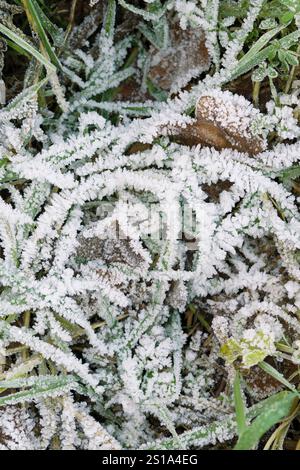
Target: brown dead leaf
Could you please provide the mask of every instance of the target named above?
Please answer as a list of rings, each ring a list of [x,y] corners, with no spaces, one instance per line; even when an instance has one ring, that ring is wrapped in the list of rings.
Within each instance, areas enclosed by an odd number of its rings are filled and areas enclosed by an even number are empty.
[[[177,23],[170,29],[170,45],[166,48],[158,51],[152,47],[151,52],[151,63],[149,73],[149,78],[159,87],[164,90],[169,91],[178,87],[186,86],[191,79],[209,68],[210,64],[210,58],[205,43],[205,36],[203,30],[200,28],[186,30],[182,30]]]
[[[240,130],[236,122],[238,122],[238,110],[236,109],[236,115],[231,116],[231,119],[224,120],[225,125],[220,117],[224,117],[224,109],[226,113],[226,103],[221,102],[213,96],[202,96],[197,103],[196,112],[196,122],[188,125],[185,128],[181,127],[174,128],[170,131],[176,142],[186,145],[191,146],[199,144],[207,146],[211,146],[219,150],[227,148],[231,148],[254,156],[264,150],[264,140],[260,137],[252,134],[250,127],[251,120],[247,129]]]
[[[258,366],[254,366],[249,370],[248,374],[244,376],[245,381],[249,387],[250,391],[256,396],[261,399],[276,393],[282,389],[282,385],[275,379],[271,376],[265,372]]]
[[[138,142],[134,142],[134,143],[130,145],[130,146],[126,151],[126,155],[130,155],[135,153],[142,152],[148,150],[152,148],[152,145],[150,144]]]
[[[208,123],[217,129],[216,136],[220,130],[226,141],[227,147],[231,148],[254,155],[262,151],[263,149],[263,140],[259,137],[252,134],[250,127],[251,122],[249,122],[249,127],[247,131],[247,134],[240,132],[238,128],[232,124],[225,127],[223,127],[218,118],[219,109],[219,105],[216,99],[212,96],[202,96],[198,102],[196,110],[196,116],[199,123],[203,122]]]
[[[120,101],[141,102],[151,99],[151,95],[146,91],[141,88],[141,84],[140,80],[136,77],[130,77],[118,87],[118,92],[116,96],[116,100]]]
[[[244,378],[251,392],[257,397],[261,399],[265,398],[279,391],[283,388],[283,385],[273,377],[264,371],[258,366],[254,366],[249,370],[248,374],[244,374]],[[281,373],[287,378],[297,370],[297,366],[285,360],[283,360],[281,367],[282,368]],[[266,362],[273,364],[271,358],[267,358]]]

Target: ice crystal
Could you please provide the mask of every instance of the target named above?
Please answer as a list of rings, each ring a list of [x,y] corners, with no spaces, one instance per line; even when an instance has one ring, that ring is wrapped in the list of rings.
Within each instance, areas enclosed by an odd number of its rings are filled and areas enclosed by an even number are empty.
[[[95,449],[200,447],[232,439],[236,433],[231,389],[225,390],[224,380],[232,381],[233,366],[251,369],[269,356],[280,361],[283,357],[277,343],[289,348],[291,361],[299,365],[299,270],[300,228],[296,194],[285,176],[299,161],[299,125],[295,114],[299,99],[280,96],[260,111],[245,97],[223,89],[235,72],[240,54],[264,1],[250,0],[248,10],[231,38],[217,35],[219,0],[146,2],[144,10],[122,0],[117,5],[140,18],[138,36],[113,37],[115,4],[112,0],[101,32],[90,43],[88,34],[80,45],[81,27],[74,28],[70,41],[79,45],[62,53],[62,76],[50,76],[26,89],[0,110],[0,286],[0,387],[7,391],[1,396],[0,447],[11,449]],[[153,32],[162,31],[162,18],[177,28],[177,44],[168,43],[166,34],[159,50],[146,51],[141,45],[140,32],[153,39]],[[157,69],[172,50],[180,50],[176,71],[159,84]],[[59,112],[40,110],[37,93],[42,89],[55,96],[61,108]],[[198,42],[201,37],[206,60],[184,61],[184,48]],[[125,87],[132,79],[136,85],[128,100]],[[133,48],[139,59],[132,65],[127,53]],[[249,420],[256,416],[259,404],[249,409]],[[226,18],[224,28],[234,23],[234,18]],[[98,1],[89,2],[95,12]],[[93,25],[93,15],[84,23]]]

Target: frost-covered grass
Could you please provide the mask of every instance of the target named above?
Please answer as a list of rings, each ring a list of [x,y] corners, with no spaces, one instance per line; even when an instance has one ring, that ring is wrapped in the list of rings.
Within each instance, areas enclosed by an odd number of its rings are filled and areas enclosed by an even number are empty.
[[[298,0],[160,0],[54,1],[50,9],[44,0],[0,1],[0,99],[0,439],[0,449],[294,449],[299,448],[300,278],[299,182],[300,130],[299,65],[300,9]]]

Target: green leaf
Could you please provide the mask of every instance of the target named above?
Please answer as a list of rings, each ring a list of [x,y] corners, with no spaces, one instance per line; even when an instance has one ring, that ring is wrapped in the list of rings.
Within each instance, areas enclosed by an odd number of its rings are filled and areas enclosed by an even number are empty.
[[[267,69],[267,75],[271,78],[273,79],[277,77],[278,75],[278,73],[275,68],[274,68],[270,66]]]
[[[234,79],[241,75],[242,75],[261,63],[261,62],[267,58],[270,51],[274,49],[272,45],[265,47],[275,35],[277,35],[287,25],[280,25],[262,35],[244,56],[242,57],[233,71],[230,79]]]
[[[273,404],[264,410],[246,429],[241,435],[234,449],[237,450],[250,450],[256,447],[263,435],[273,426],[289,414],[294,400],[295,400],[296,394],[291,392],[284,391],[277,394],[276,399]]]
[[[227,361],[227,362],[232,363],[242,354],[242,350],[239,344],[234,338],[230,338],[227,342],[222,345],[220,349],[220,353],[221,357]]]
[[[259,28],[264,29],[270,30],[269,29],[277,27],[277,23],[275,19],[276,18],[268,18],[264,20],[259,24]]]
[[[291,12],[287,12],[283,14],[280,18],[281,23],[285,23],[286,24],[293,20],[294,14]]]
[[[280,3],[289,9],[291,12],[296,13],[300,8],[299,0],[280,0]]]
[[[115,0],[109,0],[107,6],[103,28],[106,33],[109,37],[113,37],[114,31],[115,22],[116,10],[116,4]]]
[[[297,43],[297,42],[300,37],[300,30],[297,30],[289,34],[278,40],[278,42],[281,48],[288,49],[293,45]]]
[[[35,0],[27,0],[26,4],[33,20],[38,34],[41,41],[51,61],[57,68],[61,69],[61,65],[59,60],[55,53],[54,49],[52,48],[43,26],[43,18],[40,16],[39,11],[36,7],[36,3]]]
[[[0,159],[0,169],[4,167],[8,164],[10,160],[6,157],[4,157]]]
[[[242,361],[244,366],[248,368],[249,368],[259,363],[268,355],[267,351],[263,350],[255,349],[257,350],[250,351],[244,354],[243,355],[243,359]]]
[[[242,394],[241,387],[240,379],[240,375],[238,371],[236,371],[236,374],[234,382],[234,398],[236,417],[238,432],[239,436],[240,435],[245,431],[246,427],[246,420],[245,407]]]
[[[281,179],[283,180],[287,180],[291,179],[293,180],[299,177],[300,177],[300,166],[296,165],[295,165],[293,166],[292,166],[279,172],[277,176]]]
[[[276,57],[277,51],[276,47],[274,47],[270,46],[269,48],[270,50],[267,57],[271,63]]]
[[[296,56],[292,53],[289,51],[285,51],[285,59],[289,64],[293,66],[297,66],[298,64],[298,60]]]
[[[75,376],[69,375],[64,376],[50,376],[32,377],[25,379],[19,379],[3,381],[0,382],[0,387],[5,389],[12,388],[22,388],[27,386],[32,385],[29,390],[25,390],[4,396],[0,397],[0,406],[30,401],[62,391],[76,381]]]
[[[41,22],[46,32],[47,31],[48,32],[52,39],[54,43],[58,46],[62,46],[64,41],[64,31],[51,22],[41,8],[38,2],[35,0],[34,2],[35,8],[39,16]]]
[[[148,91],[151,95],[152,96],[159,101],[166,101],[167,99],[167,93],[154,84],[150,79],[151,78],[147,78],[147,87]]]
[[[34,57],[41,63],[49,70],[55,71],[56,69],[57,68],[38,51],[32,46],[23,39],[8,28],[2,24],[0,24],[0,32],[6,36],[19,46],[19,47],[27,52]]]
[[[133,13],[140,15],[146,20],[155,21],[162,17],[166,11],[170,2],[168,1],[162,6],[160,8],[156,8],[156,10],[152,12],[139,8],[135,7],[134,5],[130,4],[124,0],[119,0],[119,4]]]
[[[260,66],[254,70],[251,77],[252,81],[258,82],[262,82],[266,76],[267,75],[267,71],[265,67]]]

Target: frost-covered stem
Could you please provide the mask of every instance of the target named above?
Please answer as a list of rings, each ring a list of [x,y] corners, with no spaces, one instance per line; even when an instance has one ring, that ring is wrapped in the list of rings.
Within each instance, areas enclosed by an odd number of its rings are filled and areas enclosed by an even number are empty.
[[[298,67],[300,66],[293,65],[291,68],[287,82],[285,88],[284,93],[287,94],[288,94],[292,85],[294,78],[297,66]],[[298,57],[300,53],[300,44],[299,42],[296,53]]]
[[[253,91],[253,102],[256,107],[258,107],[259,103],[259,96],[261,84],[261,82],[256,81],[254,82]]]

